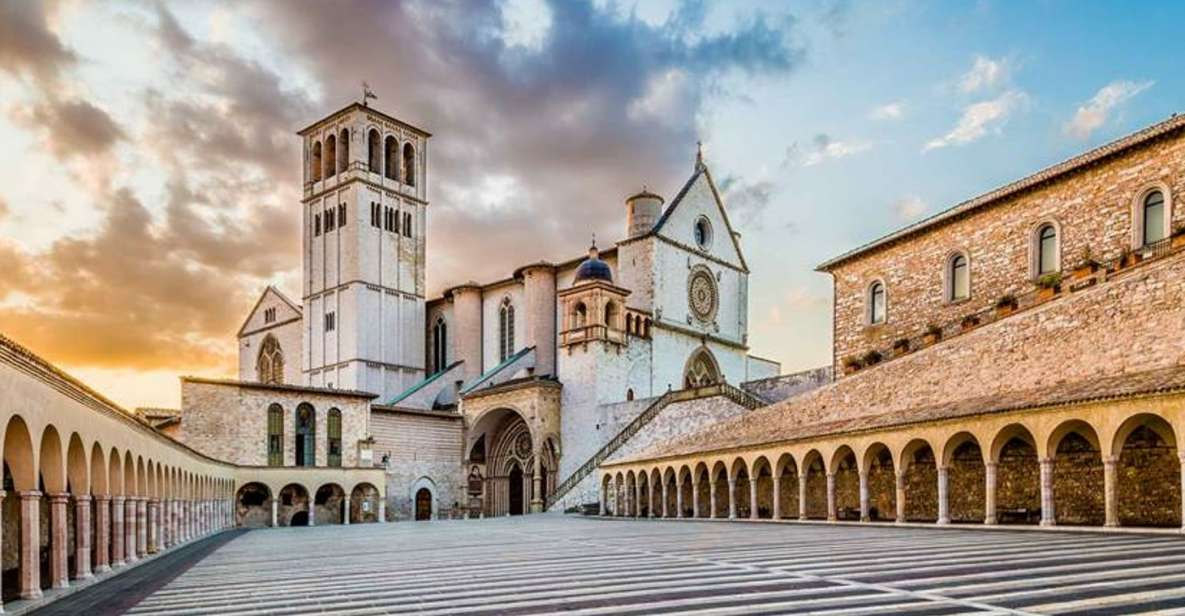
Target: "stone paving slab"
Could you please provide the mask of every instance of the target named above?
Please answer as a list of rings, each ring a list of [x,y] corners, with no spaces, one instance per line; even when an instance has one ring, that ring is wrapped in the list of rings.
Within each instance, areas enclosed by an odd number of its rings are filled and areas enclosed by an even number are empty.
[[[603,520],[551,514],[511,518],[255,530],[233,539],[131,608],[128,613],[147,616],[279,614],[845,614],[976,614],[1185,613],[1185,537],[1165,535],[1111,535],[881,527]]]

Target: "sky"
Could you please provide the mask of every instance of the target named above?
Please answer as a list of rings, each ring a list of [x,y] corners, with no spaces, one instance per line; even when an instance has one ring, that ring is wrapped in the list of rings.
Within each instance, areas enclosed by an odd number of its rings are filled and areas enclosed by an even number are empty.
[[[1185,3],[844,1],[796,2],[506,0],[370,2],[39,2],[15,0],[0,4],[0,330],[126,406],[178,406],[180,375],[233,376],[238,372],[235,333],[264,286],[272,284],[300,297],[300,143],[293,131],[359,98],[364,80],[380,98],[371,105],[433,133],[428,164],[428,281],[430,296],[460,281],[501,279],[522,263],[576,257],[594,232],[603,243],[624,236],[624,198],[644,186],[670,199],[691,172],[698,140],[742,240],[750,270],[751,351],[795,371],[829,363],[831,339],[831,280],[813,268],[828,258],[983,192],[1185,110],[1185,83],[1179,78]]]

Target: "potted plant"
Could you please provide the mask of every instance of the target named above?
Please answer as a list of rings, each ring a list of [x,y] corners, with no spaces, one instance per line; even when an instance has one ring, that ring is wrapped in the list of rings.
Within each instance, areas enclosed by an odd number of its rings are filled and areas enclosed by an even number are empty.
[[[1133,266],[1139,263],[1143,258],[1142,254],[1133,250],[1129,247],[1125,247],[1121,254],[1119,265],[1120,267],[1125,268]]]
[[[978,315],[972,314],[964,317],[961,322],[961,327],[963,331],[966,331],[972,329],[980,324],[980,319]]]
[[[843,365],[846,373],[849,374],[856,372],[863,368],[863,364],[860,359],[854,356],[849,356],[843,360]]]
[[[923,334],[922,340],[924,345],[929,346],[934,344],[941,340],[942,336],[942,328],[934,324],[929,324]]]
[[[1073,277],[1076,279],[1084,279],[1094,274],[1100,268],[1100,263],[1095,259],[1089,246],[1084,248],[1082,257],[1073,270]]]
[[[871,350],[864,354],[862,361],[865,367],[869,367],[878,364],[883,358],[882,354],[879,351]]]
[[[1036,283],[1039,289],[1038,294],[1039,300],[1044,301],[1050,299],[1059,293],[1061,289],[1062,277],[1061,273],[1057,272],[1052,272],[1041,276],[1037,279]]]
[[[893,347],[894,353],[897,355],[903,355],[909,353],[911,350],[911,344],[908,338],[900,338],[894,342]]]
[[[1016,297],[1010,294],[1005,294],[998,299],[995,305],[996,313],[997,317],[1001,318],[1009,315],[1017,310],[1018,304]]]

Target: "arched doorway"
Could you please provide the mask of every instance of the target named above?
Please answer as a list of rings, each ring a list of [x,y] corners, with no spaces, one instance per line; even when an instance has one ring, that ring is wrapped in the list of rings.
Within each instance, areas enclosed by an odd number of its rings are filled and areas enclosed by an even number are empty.
[[[414,519],[418,521],[432,519],[432,501],[433,499],[431,491],[427,488],[420,488],[415,495],[415,508]]]
[[[692,353],[685,366],[684,375],[684,388],[690,389],[719,383],[721,379],[719,366],[711,352],[707,347],[701,347]]]
[[[524,503],[523,474],[517,463],[512,463],[511,468],[507,476],[508,482],[508,511],[509,515],[522,515],[524,512]]]

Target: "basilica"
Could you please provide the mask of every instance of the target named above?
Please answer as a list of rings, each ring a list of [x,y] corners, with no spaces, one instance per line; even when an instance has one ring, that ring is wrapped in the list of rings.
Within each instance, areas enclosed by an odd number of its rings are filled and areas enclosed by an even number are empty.
[[[580,486],[592,459],[648,410],[657,416],[672,400],[657,404],[666,393],[717,387],[690,398],[719,396],[720,388],[778,376],[780,365],[748,353],[748,270],[740,241],[701,153],[697,154],[684,184],[669,200],[646,189],[625,199],[621,240],[589,247],[562,261],[529,261],[493,281],[459,281],[437,297],[426,296],[429,133],[369,106],[354,103],[300,130],[304,153],[302,285],[299,299],[266,287],[238,333],[239,373],[235,380],[183,379],[181,411],[163,414],[169,434],[198,449],[238,463],[282,466],[372,464],[386,469],[389,517],[416,517],[512,515],[596,501],[594,481]],[[689,430],[747,408],[743,403],[675,423],[675,431]]]

